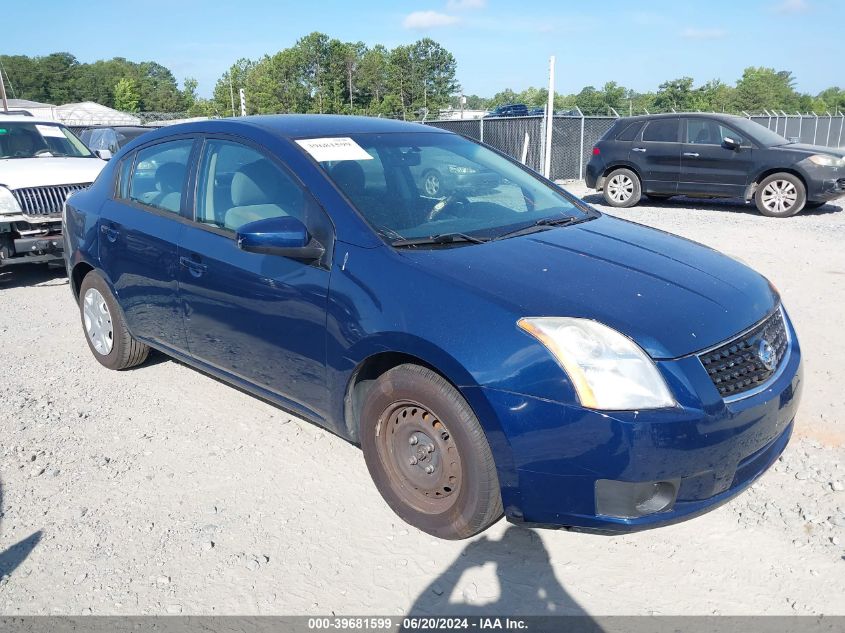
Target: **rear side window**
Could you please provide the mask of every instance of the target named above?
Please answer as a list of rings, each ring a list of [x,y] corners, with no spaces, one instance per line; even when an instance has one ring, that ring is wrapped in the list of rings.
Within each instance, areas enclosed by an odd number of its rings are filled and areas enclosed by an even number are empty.
[[[679,119],[660,119],[649,122],[643,134],[643,141],[662,142],[678,142]]]
[[[192,138],[161,143],[138,151],[137,156],[130,180],[128,199],[159,209],[176,213],[180,212],[182,195],[185,188],[188,171],[188,164],[193,144]]]
[[[643,121],[636,121],[625,126],[617,136],[615,140],[624,141],[633,141],[643,127]]]

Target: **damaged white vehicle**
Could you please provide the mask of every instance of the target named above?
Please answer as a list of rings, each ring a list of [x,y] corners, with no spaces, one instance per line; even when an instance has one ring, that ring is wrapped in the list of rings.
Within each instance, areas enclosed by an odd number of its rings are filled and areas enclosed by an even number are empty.
[[[92,153],[67,127],[55,122],[38,120],[28,116],[4,115],[0,114],[0,268],[17,263],[62,263],[61,215],[65,201],[73,193],[89,186],[101,171],[110,155],[107,151]]]

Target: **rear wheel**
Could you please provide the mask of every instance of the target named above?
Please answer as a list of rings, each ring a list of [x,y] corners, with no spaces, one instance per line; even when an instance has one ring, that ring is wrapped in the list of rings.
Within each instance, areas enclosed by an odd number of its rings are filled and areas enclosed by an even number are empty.
[[[95,357],[101,364],[110,369],[121,370],[140,364],[147,358],[149,351],[148,346],[135,340],[127,329],[120,309],[104,279],[97,272],[91,272],[84,278],[80,287],[79,298],[80,315],[88,346]]]
[[[788,173],[777,173],[767,177],[759,184],[755,194],[755,203],[761,214],[771,217],[778,217],[783,218],[792,216],[800,212],[806,204],[806,190],[801,180],[797,177]]]
[[[622,168],[613,171],[606,177],[603,189],[604,200],[611,206],[619,208],[627,208],[635,205],[641,200],[641,184],[637,175],[629,169]]]
[[[361,411],[361,441],[366,463],[376,486],[387,503],[401,519],[421,530],[444,539],[463,539],[484,530],[500,518],[503,512],[497,475],[491,451],[484,432],[470,407],[454,387],[433,371],[417,365],[405,364],[391,369],[378,378],[367,393]]]

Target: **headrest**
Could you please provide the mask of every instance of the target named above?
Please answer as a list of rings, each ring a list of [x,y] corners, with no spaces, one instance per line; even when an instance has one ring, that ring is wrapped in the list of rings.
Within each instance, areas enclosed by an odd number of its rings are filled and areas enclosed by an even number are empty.
[[[158,185],[160,191],[165,193],[181,191],[183,184],[186,170],[186,166],[176,162],[168,162],[161,165],[156,169],[155,180]]]
[[[242,166],[233,176],[231,187],[231,196],[233,204],[236,207],[280,202],[282,197],[282,178],[277,169],[266,159],[260,159]]]
[[[330,174],[333,179],[347,195],[354,196],[363,194],[365,190],[365,176],[363,168],[356,161],[342,161],[333,166]]]

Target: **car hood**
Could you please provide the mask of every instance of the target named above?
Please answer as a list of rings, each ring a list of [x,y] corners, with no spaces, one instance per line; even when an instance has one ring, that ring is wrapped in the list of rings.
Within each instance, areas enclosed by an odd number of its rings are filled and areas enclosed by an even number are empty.
[[[38,157],[32,158],[0,159],[0,184],[10,189],[69,184],[87,184],[93,182],[106,164],[106,162],[98,158],[60,157]]]
[[[402,249],[401,254],[429,272],[464,286],[467,292],[480,293],[511,311],[514,316],[568,316],[592,319],[605,323],[633,339],[656,359],[678,358],[718,344],[746,329],[774,310],[779,298],[766,279],[743,264],[712,249],[676,236],[629,222],[603,216],[592,221],[483,244],[434,249]]]
[[[845,149],[840,149],[829,147],[809,144],[795,143],[791,143],[785,145],[775,146],[771,148],[776,150],[795,151],[807,154],[807,155],[822,154],[833,155],[841,158],[845,156]]]

